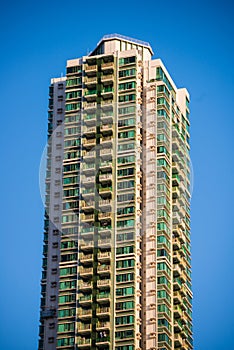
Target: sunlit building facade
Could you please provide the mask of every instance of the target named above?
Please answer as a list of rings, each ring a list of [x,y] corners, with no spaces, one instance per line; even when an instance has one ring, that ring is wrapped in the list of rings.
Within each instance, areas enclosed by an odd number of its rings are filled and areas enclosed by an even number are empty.
[[[93,52],[87,56],[67,61],[66,77],[52,79],[49,91],[48,133],[43,266],[41,285],[41,301],[39,350],[67,349],[140,350],[193,350],[190,238],[190,214],[189,95],[185,88],[178,89],[160,59],[152,59],[153,51],[148,43],[113,33],[102,38]]]

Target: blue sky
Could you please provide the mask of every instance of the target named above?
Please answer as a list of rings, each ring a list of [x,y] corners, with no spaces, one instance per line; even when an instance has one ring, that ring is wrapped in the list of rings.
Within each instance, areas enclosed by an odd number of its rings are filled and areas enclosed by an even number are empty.
[[[228,350],[234,348],[233,297],[234,293],[233,270],[233,228],[232,224],[233,206],[233,132],[234,126],[233,103],[233,61],[233,16],[234,10],[232,1],[190,1],[162,2],[145,0],[114,3],[105,0],[101,2],[91,1],[16,1],[1,3],[0,24],[1,52],[0,60],[1,118],[1,190],[2,198],[0,211],[2,215],[1,261],[2,267],[0,310],[0,350],[31,350],[37,348],[39,313],[43,220],[43,210],[38,183],[40,159],[46,140],[48,86],[51,78],[65,73],[65,60],[84,55],[93,48],[103,35],[114,32],[151,42],[156,58],[160,56],[177,85],[187,87],[191,95],[191,154],[194,171],[194,188],[192,200],[192,230],[194,317],[194,341],[196,350]]]

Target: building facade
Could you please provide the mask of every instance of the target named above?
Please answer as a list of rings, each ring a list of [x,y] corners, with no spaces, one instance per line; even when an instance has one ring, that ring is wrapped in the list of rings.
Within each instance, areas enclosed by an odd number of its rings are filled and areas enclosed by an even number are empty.
[[[93,52],[87,56],[67,61],[66,77],[52,79],[49,91],[48,133],[43,268],[41,284],[41,301],[39,350],[67,349],[154,350],[193,349],[192,330],[192,306],[190,240],[190,216],[189,95],[186,89],[177,88],[160,59],[152,59],[153,53],[150,44],[116,34],[103,37]]]

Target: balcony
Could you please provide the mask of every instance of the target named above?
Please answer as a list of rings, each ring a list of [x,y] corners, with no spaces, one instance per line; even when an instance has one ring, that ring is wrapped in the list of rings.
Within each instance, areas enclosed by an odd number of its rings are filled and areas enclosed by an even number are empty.
[[[91,73],[92,71],[92,73],[97,71],[97,65],[86,65],[85,70],[86,73],[89,77],[89,73]]]
[[[110,194],[112,191],[112,187],[108,187],[110,186],[107,187],[103,187],[99,188],[99,193],[103,195],[104,194]]]
[[[89,188],[85,189],[87,188],[82,188],[82,189],[81,193],[83,198],[93,197],[95,192],[95,189],[93,188]]]
[[[97,322],[96,326],[97,330],[102,330],[111,328],[110,327],[110,322],[100,321],[102,322],[98,321],[100,322]]]
[[[102,183],[108,182],[112,181],[112,173],[108,173],[104,174],[100,174],[99,177],[99,181]]]
[[[86,263],[89,263],[93,261],[93,254],[85,254],[81,253],[79,256],[80,262],[84,263],[88,262]]]
[[[181,305],[177,305],[175,306],[174,307],[174,317],[175,319],[183,317],[182,316],[183,312],[180,306]]]
[[[180,291],[175,291],[173,295],[174,301],[174,305],[181,304],[183,303],[182,295],[181,295]]]
[[[101,124],[100,131],[101,131],[103,135],[111,134],[113,131],[113,124]]]
[[[114,62],[106,62],[108,63],[103,63],[101,67],[102,71],[109,70],[113,70],[114,68]]]
[[[94,137],[96,133],[96,126],[84,126],[83,130],[82,131],[84,135],[92,136]]]
[[[106,212],[102,213],[99,213],[98,216],[99,221],[102,221],[111,220],[112,214],[112,212]]]
[[[110,297],[110,293],[104,292],[100,292],[102,293],[98,293],[97,296],[97,301],[100,303],[104,302],[105,304],[108,300],[109,302]]]
[[[180,214],[179,216],[178,212],[173,212],[173,225],[179,224],[181,219],[180,218]]]
[[[108,99],[113,98],[113,95],[114,91],[113,87],[104,87],[104,88],[101,93],[102,97]]]
[[[89,240],[82,240],[82,239],[78,241],[79,247],[82,251],[88,251],[93,250],[94,246],[94,242]]]
[[[101,279],[97,281],[97,285],[99,289],[105,289],[109,288],[108,289],[110,288],[111,280],[109,279]]]
[[[180,207],[180,205],[178,201],[179,200],[173,199],[173,203],[172,201],[173,207],[173,212],[179,211]]]
[[[109,349],[110,343],[110,337],[108,336],[104,336],[101,338],[97,338],[96,341],[96,346],[101,349],[103,348],[104,350]]]
[[[101,265],[97,267],[97,273],[100,275],[105,275],[105,274],[109,275],[110,273],[110,265]]]
[[[102,199],[104,200],[99,200],[99,208],[100,206],[103,210],[104,207],[108,207],[111,206],[112,202],[110,199]],[[100,181],[100,176],[99,179]]]
[[[101,316],[105,317],[109,315],[110,315],[110,307],[99,307],[98,309],[97,307],[96,313],[98,317],[102,317]]]
[[[94,218],[94,214],[90,214],[84,215],[86,214],[81,214],[81,221],[84,222],[94,222],[95,216]]]
[[[85,174],[88,178],[88,175],[87,174],[91,172],[93,173],[95,170],[95,163],[89,163],[83,162],[81,166],[81,172],[85,173]]]
[[[92,113],[94,114],[85,114],[83,115],[83,119],[85,123],[85,124],[90,125],[94,125],[96,122],[96,114]]]
[[[85,148],[90,148],[95,146],[96,144],[96,138],[88,139],[84,138],[83,141],[83,146],[87,147]]]
[[[179,197],[180,196],[180,192],[178,187],[172,187],[172,198],[175,199]]]
[[[98,255],[98,261],[102,262],[106,262],[110,261],[111,256],[111,252],[99,252]]]
[[[84,102],[83,106],[85,110],[90,109],[97,109],[97,103],[95,102],[90,102],[86,101],[88,102]],[[84,117],[85,123],[87,121]]]
[[[113,81],[114,77],[114,75],[112,74],[103,74],[101,77],[101,82],[105,84],[110,83]]]
[[[112,147],[108,147],[110,148],[102,148],[100,151],[100,155],[103,159],[107,158],[108,159],[112,159],[113,154],[113,150]]]
[[[77,345],[80,347],[78,348],[85,349],[89,349],[91,345],[91,340],[90,338],[86,338],[82,337],[83,338],[78,338],[77,341]]]
[[[87,282],[80,280],[78,283],[78,290],[81,291],[85,291],[89,290],[93,288],[92,283],[91,281]]]
[[[112,165],[114,164],[110,161],[103,161],[101,162],[100,162],[99,166],[100,170],[105,170],[103,171],[112,170]]]
[[[180,266],[178,264],[174,266],[173,271],[173,277],[177,277],[181,275],[182,274],[182,270]]]
[[[112,99],[107,99],[109,100],[105,100],[101,101],[101,105],[102,109],[110,109],[112,110],[114,103]]]
[[[86,90],[85,93],[85,97],[87,101],[95,101],[97,97],[97,90]]]
[[[105,239],[99,239],[98,241],[98,245],[100,248],[109,247],[107,248],[111,247],[111,238],[107,238]]]
[[[179,250],[181,246],[180,242],[178,238],[174,238],[173,241],[173,249],[174,251]]]
[[[84,201],[83,199],[81,206],[82,210],[85,211],[90,211],[94,210],[95,204],[95,202],[93,201]]]
[[[93,86],[97,84],[97,77],[95,76],[91,76],[93,77],[86,77],[85,80],[85,85],[88,86]]]
[[[110,146],[112,145],[113,140],[112,136],[106,136],[104,137],[105,136],[101,137],[100,142],[103,146],[103,143],[107,149],[108,147],[111,148]]]
[[[179,186],[180,182],[180,176],[177,174],[173,174],[172,177],[172,186],[174,187],[175,186]]]
[[[110,243],[111,230],[111,226],[109,225],[105,225],[100,227],[99,228],[98,233],[103,237],[105,237],[105,239],[108,239]]]
[[[91,267],[86,268],[86,267],[81,266],[80,268],[79,266],[78,272],[81,277],[87,276],[91,276],[93,273],[93,268]]]
[[[80,335],[81,333],[83,334],[91,332],[91,325],[89,322],[88,324],[84,323],[79,323],[78,322],[77,331]]]
[[[92,310],[91,308],[87,309],[84,309],[80,308],[78,312],[78,315],[77,315],[79,319],[90,319],[92,316]]]
[[[181,348],[182,344],[183,344],[183,340],[180,334],[178,333],[177,332],[174,336],[174,344],[175,348]]]
[[[180,279],[178,278],[174,278],[173,283],[173,290],[176,291],[180,290],[182,286],[182,283]]]
[[[110,111],[109,114],[107,111],[106,114],[102,114],[101,116],[101,120],[103,124],[110,123],[113,121],[113,112]]]
[[[83,176],[82,175],[81,180],[82,185],[87,185],[94,184],[95,182],[95,176]]]
[[[78,298],[79,304],[84,305],[88,304],[89,305],[92,301],[92,295],[90,294],[86,295],[83,295]]]

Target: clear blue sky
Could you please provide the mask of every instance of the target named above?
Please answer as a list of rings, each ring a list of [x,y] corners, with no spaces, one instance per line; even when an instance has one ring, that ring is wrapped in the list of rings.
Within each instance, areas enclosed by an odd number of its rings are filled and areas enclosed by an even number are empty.
[[[53,1],[13,1],[1,3],[0,23],[1,51],[0,61],[1,115],[1,209],[2,219],[1,249],[0,350],[32,350],[37,348],[39,313],[43,220],[43,209],[38,186],[39,161],[46,141],[48,87],[50,79],[64,73],[66,60],[84,55],[93,48],[103,35],[115,32],[150,42],[157,57],[161,57],[178,87],[186,86],[191,94],[191,152],[194,170],[194,190],[192,200],[192,231],[194,314],[194,341],[196,350],[228,350],[234,348],[233,297],[234,293],[233,270],[233,254],[234,231],[232,223],[234,190],[233,181],[233,144],[234,126],[233,103],[233,61],[233,15],[234,9],[232,1],[145,1],[130,0],[122,2],[100,1]]]

